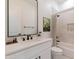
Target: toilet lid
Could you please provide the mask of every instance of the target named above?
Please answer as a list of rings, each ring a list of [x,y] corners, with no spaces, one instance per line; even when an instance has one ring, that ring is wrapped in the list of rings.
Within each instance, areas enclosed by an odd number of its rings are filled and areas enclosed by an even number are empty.
[[[52,51],[57,52],[63,52],[63,50],[61,48],[57,47],[52,47]]]

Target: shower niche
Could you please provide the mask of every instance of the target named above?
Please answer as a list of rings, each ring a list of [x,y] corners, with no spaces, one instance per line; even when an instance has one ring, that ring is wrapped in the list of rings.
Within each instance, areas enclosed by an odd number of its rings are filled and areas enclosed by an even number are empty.
[[[74,23],[70,23],[68,24],[67,25],[67,31],[72,31],[70,32],[74,31]]]

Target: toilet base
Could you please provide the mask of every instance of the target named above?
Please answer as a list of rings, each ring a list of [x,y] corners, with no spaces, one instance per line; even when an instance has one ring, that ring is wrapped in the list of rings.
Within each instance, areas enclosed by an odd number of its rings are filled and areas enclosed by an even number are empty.
[[[51,59],[72,59],[66,56],[62,55],[62,57],[56,57],[56,56]]]
[[[62,56],[58,56],[57,54],[57,56],[53,55],[52,59],[63,59],[63,54]]]
[[[63,50],[62,49],[57,47],[53,47],[52,50],[52,59],[63,59]]]

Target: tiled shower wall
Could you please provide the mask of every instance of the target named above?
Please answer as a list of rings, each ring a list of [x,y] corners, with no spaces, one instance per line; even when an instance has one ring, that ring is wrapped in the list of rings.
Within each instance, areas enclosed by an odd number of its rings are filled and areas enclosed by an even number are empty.
[[[57,17],[55,18],[57,18],[56,23],[56,33],[55,33],[57,37],[58,35],[58,40],[59,40],[66,43],[74,44],[74,8],[72,8],[70,9],[56,14],[61,16]]]

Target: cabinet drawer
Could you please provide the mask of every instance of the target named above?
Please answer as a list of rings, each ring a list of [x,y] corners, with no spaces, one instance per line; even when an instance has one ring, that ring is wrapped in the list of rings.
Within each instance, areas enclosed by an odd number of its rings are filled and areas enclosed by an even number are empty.
[[[44,42],[40,44],[36,45],[33,46],[27,49],[22,50],[15,53],[11,54],[5,57],[8,59],[30,59],[28,58],[32,57],[38,53],[39,53],[44,50],[49,48],[50,46],[51,48],[51,43],[52,45],[51,41],[46,41],[48,42]]]

